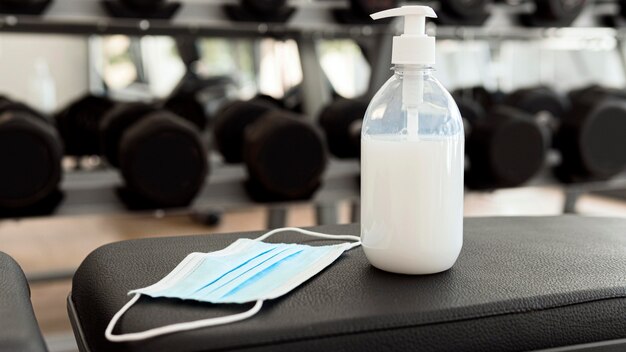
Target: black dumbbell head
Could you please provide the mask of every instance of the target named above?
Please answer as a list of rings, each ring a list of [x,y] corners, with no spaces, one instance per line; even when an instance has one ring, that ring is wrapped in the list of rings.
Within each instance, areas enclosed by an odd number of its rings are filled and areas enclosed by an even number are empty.
[[[359,151],[357,156],[360,158],[361,142],[362,128],[363,120],[355,120],[350,124],[349,129],[349,138],[353,148]]]
[[[0,0],[0,12],[5,13],[19,14],[32,15],[39,15],[43,13],[52,1],[53,0]]]
[[[482,25],[489,16],[488,6],[492,3],[492,0],[446,0],[444,1],[440,1],[441,6],[438,15],[437,22],[446,25]]]
[[[197,195],[204,183],[208,171],[207,154],[206,149],[201,142],[199,134],[192,124],[167,111],[150,112],[140,121],[128,128],[120,142],[119,155],[120,169],[128,189],[147,204],[157,207],[180,207],[187,206]]]
[[[319,123],[325,134],[329,150],[332,154],[339,158],[355,158],[359,156],[361,150],[351,141],[350,127],[353,122],[363,119],[368,106],[368,101],[358,100],[339,99],[326,106],[322,111],[319,117]]]
[[[121,139],[128,128],[149,114],[159,110],[150,104],[140,103],[126,103],[119,104],[108,111],[102,119],[100,123],[100,135],[101,151],[112,166],[119,167],[119,148]]]
[[[239,5],[232,5],[230,4],[224,5],[224,10],[227,15],[234,20],[248,22],[253,21],[285,23],[295,11],[294,7],[289,7],[286,0],[240,0]]]
[[[253,13],[264,15],[270,15],[274,13],[279,11],[286,6],[287,0],[241,0],[241,4],[248,10]]]
[[[0,208],[22,208],[31,206],[41,201],[57,190],[61,177],[62,146],[54,128],[40,118],[32,115],[25,111],[16,110],[0,113],[0,164],[2,168],[0,175]]]
[[[301,86],[295,86],[288,90],[283,97],[279,98],[274,97],[266,94],[258,94],[251,100],[260,100],[268,102],[276,106],[289,111],[297,113],[302,113],[302,104],[300,90],[301,92]]]
[[[138,11],[154,11],[162,6],[165,2],[165,0],[119,0],[121,3],[131,9]]]
[[[626,100],[626,91],[618,89],[610,88],[594,84],[589,86],[583,87],[569,92],[568,96],[577,110],[588,110],[594,107],[601,102],[608,99],[619,100]]]
[[[337,22],[348,24],[359,24],[382,25],[392,22],[390,18],[385,18],[377,21],[373,21],[370,16],[373,13],[392,8],[398,7],[398,0],[350,0],[350,5],[349,9],[334,9],[332,13]]]
[[[302,117],[287,111],[274,110],[265,114],[245,131],[244,159],[249,175],[249,189],[253,198],[260,200],[284,200],[305,199],[311,196],[321,183],[321,178],[327,163],[327,155],[322,134]]]
[[[229,103],[222,107],[216,115],[213,129],[214,137],[214,146],[220,153],[228,163],[239,163],[243,161],[243,153],[244,131],[246,127],[257,120],[264,114],[272,110],[278,109],[277,106],[267,101],[254,99],[250,101],[237,101]]]
[[[32,6],[49,1],[47,0],[0,0],[0,4],[15,5],[28,6]]]
[[[588,171],[602,178],[609,178],[623,171],[626,167],[626,101],[614,101],[610,100],[603,104],[592,112],[581,135],[581,156]]]
[[[445,0],[441,2],[441,11],[442,11],[460,18],[468,17],[479,16],[485,13],[487,6],[493,1],[487,0]]]
[[[100,122],[105,114],[113,107],[114,103],[108,97],[97,96],[89,94],[78,99],[69,104],[65,109],[56,114],[55,118],[57,127],[65,145],[65,154],[70,155],[79,156],[100,154],[99,129]]]
[[[560,118],[564,116],[569,109],[569,104],[567,99],[549,87],[539,86],[541,87],[536,87],[520,89],[511,94],[504,99],[505,104],[516,108],[533,115],[544,112],[549,114],[555,118]]]
[[[501,106],[493,108],[483,122],[475,124],[467,140],[466,146],[467,154],[470,160],[470,166],[466,178],[466,183],[469,188],[480,189],[490,189],[519,186],[532,178],[541,168],[544,164],[547,146],[545,139],[539,126],[533,121],[532,116],[514,108]]]
[[[0,100],[0,114],[7,112],[20,112],[25,114],[23,115],[28,117],[37,119],[47,124],[49,123],[48,119],[42,114],[36,110],[25,104],[20,102],[11,100],[5,97]]]
[[[200,132],[206,128],[207,118],[204,106],[196,98],[195,94],[180,92],[169,97],[164,104],[164,108],[192,123]]]
[[[475,123],[479,121],[484,118],[485,114],[485,110],[481,104],[473,100],[455,95],[454,98],[460,113],[463,119],[467,120],[470,124]]]
[[[626,100],[606,98],[601,100],[591,107],[575,109],[569,117],[561,127],[557,136],[557,143],[562,159],[562,163],[555,171],[556,176],[564,182],[573,182],[595,180],[606,180],[622,172],[626,167]]]
[[[453,95],[455,99],[466,99],[477,103],[486,111],[492,108],[492,107],[501,103],[503,94],[500,92],[492,92],[488,90],[482,86],[475,86],[473,87],[461,88],[454,91],[452,95]]]
[[[259,93],[250,101],[259,101],[266,102],[270,104],[275,107],[285,109],[284,102],[280,99],[279,99],[267,94]]]
[[[350,5],[352,12],[360,16],[368,16],[372,14],[384,10],[394,8],[398,6],[398,0],[350,0]]]
[[[586,4],[587,0],[535,0],[535,9],[533,13],[520,16],[520,20],[524,25],[542,27],[566,27],[571,25],[573,21],[577,18],[584,8]]]
[[[473,100],[462,97],[456,96],[454,98],[462,118],[464,127],[464,131],[466,136],[470,134],[472,130],[472,126],[482,120],[485,116],[485,109],[477,102]]]

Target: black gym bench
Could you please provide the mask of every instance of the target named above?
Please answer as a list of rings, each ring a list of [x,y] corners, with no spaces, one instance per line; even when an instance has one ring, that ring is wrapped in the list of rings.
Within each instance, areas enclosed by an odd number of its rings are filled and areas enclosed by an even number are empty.
[[[332,350],[355,351],[514,351],[551,349],[555,351],[624,351],[626,344],[626,219],[558,216],[554,217],[517,217],[471,218],[465,220],[464,248],[455,266],[445,273],[425,276],[407,276],[387,273],[371,267],[360,248],[346,253],[334,264],[286,296],[266,303],[259,314],[248,320],[233,324],[168,335],[135,343],[111,343],[104,338],[104,330],[111,317],[129,299],[127,291],[157,282],[190,252],[220,250],[239,237],[257,237],[261,232],[147,239],[119,242],[101,247],[87,257],[74,276],[72,291],[68,298],[68,310],[81,351],[311,351]],[[121,320],[114,333],[128,333],[174,323],[224,315],[247,309],[248,305],[216,305],[169,299],[142,298]],[[318,231],[336,234],[359,234],[359,225],[318,226]],[[322,243],[294,233],[286,233],[273,236],[270,241]]]

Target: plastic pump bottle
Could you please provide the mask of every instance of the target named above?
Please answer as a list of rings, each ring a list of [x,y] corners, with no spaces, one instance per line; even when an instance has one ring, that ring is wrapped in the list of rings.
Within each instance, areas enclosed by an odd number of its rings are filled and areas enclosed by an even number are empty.
[[[437,17],[432,8],[425,6],[404,6],[372,14],[373,19],[404,16],[404,34],[394,37],[392,59],[394,74],[380,89],[373,98],[366,112],[362,130],[361,185],[361,235],[363,248],[370,263],[379,269],[402,274],[429,274],[444,271],[452,267],[462,248],[463,211],[464,133],[460,113],[452,97],[432,75],[435,58],[435,38],[425,35],[425,17]]]

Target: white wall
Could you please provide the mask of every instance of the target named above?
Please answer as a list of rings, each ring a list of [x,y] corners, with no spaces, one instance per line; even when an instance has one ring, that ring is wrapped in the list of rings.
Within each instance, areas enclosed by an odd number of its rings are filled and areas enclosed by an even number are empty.
[[[5,94],[13,98],[22,100],[38,108],[43,108],[40,96],[37,92],[38,86],[35,67],[37,62],[46,62],[55,87],[56,95],[56,107],[61,107],[74,98],[87,91],[88,83],[88,62],[87,37],[38,34],[20,34],[0,33],[0,94]]]

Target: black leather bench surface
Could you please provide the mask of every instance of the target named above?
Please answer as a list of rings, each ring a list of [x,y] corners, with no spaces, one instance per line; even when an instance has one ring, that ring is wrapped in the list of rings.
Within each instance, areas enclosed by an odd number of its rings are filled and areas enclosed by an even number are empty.
[[[266,302],[258,315],[244,322],[169,335],[134,343],[110,343],[104,339],[104,330],[112,315],[128,300],[127,291],[154,283],[168,273],[190,252],[219,250],[240,237],[257,237],[261,232],[249,233],[148,239],[119,242],[99,248],[86,258],[74,277],[70,299],[76,327],[82,330],[87,349],[95,351],[354,351],[516,351],[578,344],[626,337],[626,219],[562,216],[552,217],[471,218],[465,220],[464,248],[455,266],[445,273],[425,276],[409,276],[386,273],[370,266],[360,248],[346,253],[333,265],[291,293],[276,300]],[[154,299],[143,297],[120,321],[115,333],[134,332],[173,323],[200,319],[247,310],[251,305],[217,305],[172,299]],[[273,236],[268,241],[323,243],[295,233],[287,233]],[[358,225],[320,227],[319,230],[335,234],[359,234]]]
[[[10,351],[31,352],[46,351],[45,343],[39,329],[31,304],[29,287],[23,272],[17,263],[5,253],[0,252],[0,351]]]

